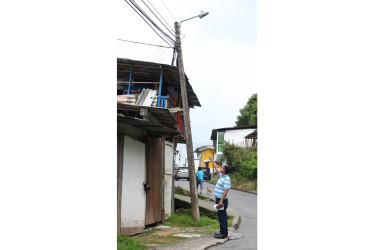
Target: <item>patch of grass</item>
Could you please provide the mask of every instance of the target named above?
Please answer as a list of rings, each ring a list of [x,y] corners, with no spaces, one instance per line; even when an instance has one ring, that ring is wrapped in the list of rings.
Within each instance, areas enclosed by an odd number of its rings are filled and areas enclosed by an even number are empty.
[[[215,230],[219,229],[219,225],[218,216],[216,212],[200,212],[200,221],[194,221],[192,218],[192,214],[191,209],[178,209],[175,214],[172,215],[165,221],[165,225],[172,226],[183,227],[205,227],[210,226],[210,230]],[[232,221],[234,217],[230,216],[228,216],[228,225],[231,225]]]
[[[257,180],[253,181],[253,183],[247,188],[251,191],[253,191],[257,192]]]
[[[257,192],[257,180],[252,180],[254,181],[249,180],[248,178],[244,176],[239,172],[235,172],[230,174],[229,175],[231,180],[231,184],[233,188],[244,191],[253,191]]]
[[[190,192],[186,190],[179,186],[176,186],[174,191],[175,193],[176,194],[181,195],[190,196]]]
[[[168,235],[161,238],[163,238],[163,241],[159,241],[160,237],[156,237],[152,239],[150,239],[144,240],[144,243],[149,244],[161,244],[161,245],[173,243],[180,241],[186,240],[186,238],[182,237],[177,237],[172,235]]]
[[[140,242],[145,245],[149,247],[149,245],[162,244],[160,245],[167,244],[168,244],[176,242],[183,240],[185,240],[185,238],[181,237],[175,237],[171,235],[167,234],[163,235],[164,234],[159,234],[156,232],[161,231],[169,231],[163,229],[153,228],[152,230],[146,231],[141,234],[133,236],[132,237]],[[171,232],[169,233],[173,234],[176,232]]]
[[[186,240],[186,238],[173,236],[174,234],[182,232],[187,233],[191,233],[205,235],[212,235],[213,231],[218,230],[219,226],[218,217],[216,212],[200,212],[200,221],[197,222],[192,219],[192,214],[191,209],[179,208],[176,212],[167,219],[163,225],[171,226],[171,229],[163,229],[153,228],[140,234],[130,237],[122,236],[118,236],[117,241],[117,250],[123,250],[127,249],[142,250],[157,245],[161,245],[173,243]],[[228,221],[228,225],[231,225],[233,217],[229,216]]]
[[[152,234],[157,231],[161,231],[163,229],[153,228],[152,230],[144,231],[142,234],[142,236],[146,236]]]
[[[142,240],[143,243],[148,245],[149,244],[159,244],[161,245],[173,243],[183,240],[186,240],[186,238],[180,237],[175,237],[171,235],[169,235],[161,238],[163,238],[163,240],[160,240],[160,237],[155,236],[155,237],[148,239],[146,239]]]
[[[147,246],[143,245],[139,240],[124,236],[117,236],[117,250],[142,250],[147,248]]]
[[[203,227],[210,226],[215,229],[219,229],[219,223],[217,219],[213,219],[203,215],[200,216],[200,221],[195,221],[193,220],[191,215],[186,214],[182,214],[178,215],[179,214],[172,214],[165,222],[165,224],[170,226],[174,226],[197,227]]]

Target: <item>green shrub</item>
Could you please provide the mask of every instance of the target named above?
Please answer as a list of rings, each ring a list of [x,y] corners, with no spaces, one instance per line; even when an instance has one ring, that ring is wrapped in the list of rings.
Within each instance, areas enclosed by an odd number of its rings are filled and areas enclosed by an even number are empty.
[[[251,180],[257,179],[257,148],[244,148],[236,146],[227,142],[225,142],[223,146],[223,153],[228,165],[232,167],[232,172],[238,172],[245,177]]]
[[[243,176],[247,177],[252,180],[257,178],[257,157],[246,161],[242,162],[239,172],[244,175]]]

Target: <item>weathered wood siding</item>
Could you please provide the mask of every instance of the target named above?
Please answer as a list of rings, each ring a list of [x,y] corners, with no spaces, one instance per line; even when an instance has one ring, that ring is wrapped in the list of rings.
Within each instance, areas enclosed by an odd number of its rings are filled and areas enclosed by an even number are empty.
[[[162,194],[161,196],[162,188],[162,153],[162,142],[161,138],[157,137],[148,137],[147,144],[147,184],[150,185],[150,190],[147,191],[146,203],[145,224],[146,225],[152,224],[161,221],[161,208]]]

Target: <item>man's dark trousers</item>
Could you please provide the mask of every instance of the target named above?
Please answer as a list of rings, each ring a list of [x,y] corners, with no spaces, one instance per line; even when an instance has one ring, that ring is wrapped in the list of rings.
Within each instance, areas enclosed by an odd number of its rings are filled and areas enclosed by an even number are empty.
[[[227,214],[226,210],[228,206],[228,198],[227,198],[223,200],[224,210],[218,210],[218,217],[220,225],[220,232],[225,236],[229,235],[228,234],[227,224],[228,222]],[[217,204],[220,202],[220,198],[216,198],[216,200],[215,204]]]

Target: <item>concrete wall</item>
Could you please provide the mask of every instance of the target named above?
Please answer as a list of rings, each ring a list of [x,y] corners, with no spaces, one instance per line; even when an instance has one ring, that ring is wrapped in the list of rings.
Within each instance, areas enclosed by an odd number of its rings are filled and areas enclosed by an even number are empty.
[[[173,143],[167,142],[166,140],[165,145],[165,166],[164,187],[164,201],[165,219],[169,217],[170,216],[172,212],[171,203],[172,190],[173,166],[174,148]]]
[[[137,228],[139,227],[144,228],[145,222],[146,196],[146,192],[144,190],[143,184],[146,180],[146,145],[143,143],[128,136],[124,136],[124,147],[123,170],[122,195],[121,218],[121,228]]]
[[[244,147],[245,145],[245,136],[256,130],[254,129],[243,129],[239,130],[227,130],[224,135],[224,140],[228,142],[232,143],[238,146]]]

